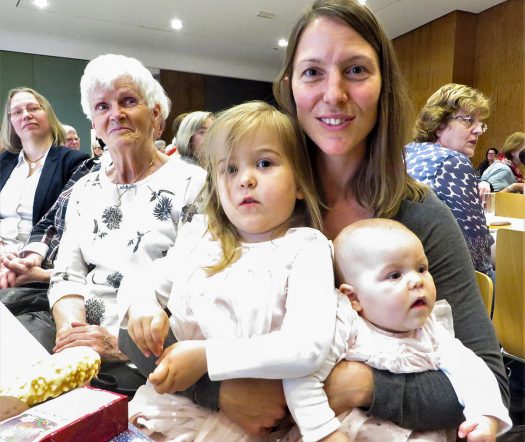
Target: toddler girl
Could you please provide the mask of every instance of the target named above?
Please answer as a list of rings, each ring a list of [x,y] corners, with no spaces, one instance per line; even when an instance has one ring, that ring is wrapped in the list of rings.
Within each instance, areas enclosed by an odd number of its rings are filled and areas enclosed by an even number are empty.
[[[149,383],[141,388],[130,405],[131,411],[140,410],[144,415],[151,409],[150,419],[138,421],[171,439],[219,441],[254,440],[220,413],[213,413],[202,409],[180,396],[158,394],[185,390],[207,372],[212,380],[239,378],[282,379],[287,401],[305,440],[348,440],[337,431],[339,423],[327,402],[322,383],[337,360],[327,357],[334,336],[337,299],[334,283],[330,243],[320,232],[311,227],[320,227],[321,218],[307,154],[290,118],[264,102],[250,102],[227,110],[217,119],[207,135],[205,147],[208,172],[205,208],[208,224],[200,224],[197,216],[180,231],[177,242],[165,261],[167,274],[172,281],[172,288],[167,305],[172,314],[169,323],[179,342],[163,351],[156,369],[149,377]],[[168,317],[157,300],[142,299],[126,300],[129,334],[144,352],[159,354],[168,328]],[[168,409],[175,411],[166,420],[158,416]],[[297,383],[295,379],[314,373],[305,383]]]

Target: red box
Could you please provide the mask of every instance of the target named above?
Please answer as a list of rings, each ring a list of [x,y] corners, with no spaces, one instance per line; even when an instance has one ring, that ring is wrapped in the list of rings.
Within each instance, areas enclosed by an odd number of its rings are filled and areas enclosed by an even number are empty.
[[[16,416],[0,423],[0,439],[10,441],[27,442],[105,442],[128,429],[128,400],[126,396],[90,387],[81,387],[56,398],[35,406]]]

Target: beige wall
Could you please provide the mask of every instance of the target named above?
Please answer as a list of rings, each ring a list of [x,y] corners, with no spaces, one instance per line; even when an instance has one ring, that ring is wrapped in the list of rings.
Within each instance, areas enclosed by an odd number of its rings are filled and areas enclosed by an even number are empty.
[[[419,110],[429,96],[442,85],[451,82],[466,84],[479,89],[491,99],[491,115],[487,122],[490,129],[480,140],[473,162],[476,166],[484,157],[485,151],[490,146],[500,147],[508,135],[516,131],[525,131],[525,0],[509,0],[479,14],[456,11],[395,39],[393,43],[408,85],[412,106],[410,114],[411,122],[415,120]]]

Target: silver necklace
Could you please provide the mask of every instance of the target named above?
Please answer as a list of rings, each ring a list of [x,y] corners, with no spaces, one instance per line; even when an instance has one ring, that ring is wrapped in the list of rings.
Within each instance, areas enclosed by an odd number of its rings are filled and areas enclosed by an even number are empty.
[[[115,184],[118,197],[117,201],[115,203],[114,207],[117,212],[122,216],[122,213],[120,209],[121,203],[121,202],[123,195],[131,189],[136,187],[136,182],[140,181],[142,178],[146,173],[153,165],[155,161],[155,156],[150,162],[142,173],[136,178],[134,183],[128,184],[123,186],[126,186],[125,190],[121,193],[120,194],[119,185]]]

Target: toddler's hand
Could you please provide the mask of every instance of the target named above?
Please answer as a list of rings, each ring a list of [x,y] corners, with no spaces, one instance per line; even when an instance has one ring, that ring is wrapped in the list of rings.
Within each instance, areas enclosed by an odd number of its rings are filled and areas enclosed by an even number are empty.
[[[184,341],[176,343],[165,349],[161,356],[157,362],[158,366],[148,379],[155,386],[155,390],[159,393],[173,393],[179,391],[184,391],[200,379],[207,371],[207,364],[205,346],[205,341],[198,341]]]
[[[133,340],[147,358],[153,354],[159,357],[162,352],[163,345],[169,330],[169,320],[167,314],[155,300],[148,299],[142,302],[132,304],[128,310],[128,333]]]
[[[498,425],[496,418],[488,416],[482,416],[476,421],[471,420],[463,422],[460,426],[458,431],[458,435],[461,439],[466,437],[468,442],[494,442],[496,439],[496,433]]]

